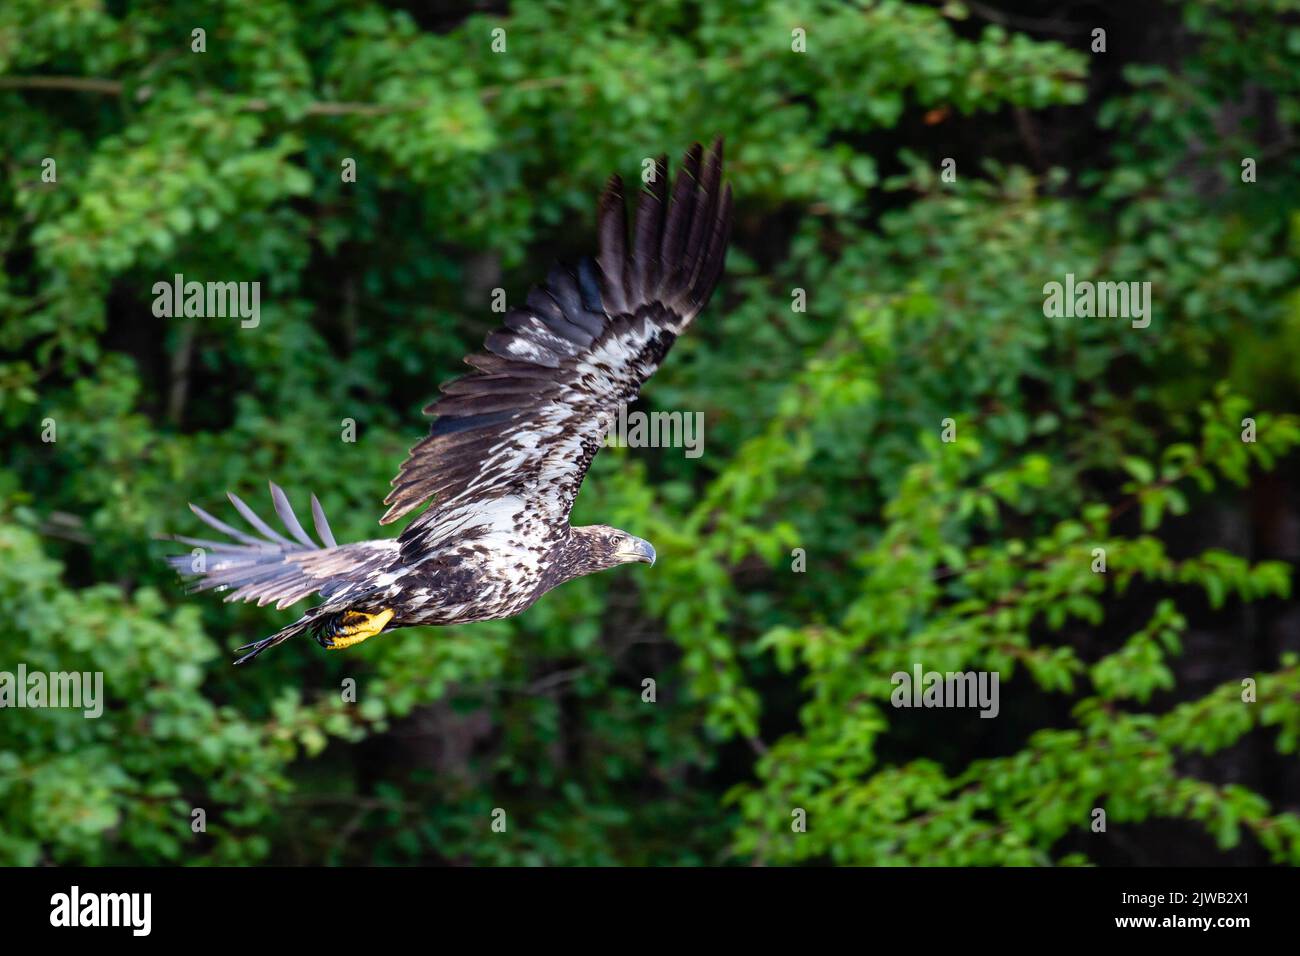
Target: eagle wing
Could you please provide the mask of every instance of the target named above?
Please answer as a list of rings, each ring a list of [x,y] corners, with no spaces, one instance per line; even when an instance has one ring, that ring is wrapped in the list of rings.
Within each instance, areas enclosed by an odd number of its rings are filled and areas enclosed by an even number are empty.
[[[274,530],[233,493],[227,494],[234,508],[262,537],[234,528],[195,505],[189,506],[204,523],[233,540],[223,541],[174,536],[170,539],[202,549],[201,563],[192,555],[167,556],[167,562],[183,575],[194,577],[189,589],[195,592],[212,590],[227,591],[226,601],[256,601],[259,606],[274,602],[279,610],[317,592],[327,599],[338,595],[342,589],[362,586],[396,559],[400,547],[395,539],[356,542],[340,546],[336,542],[317,498],[311,497],[313,520],[321,544],[316,543],[303,529],[281,487],[269,483],[275,508],[291,538]]]
[[[584,476],[621,404],[634,400],[677,338],[706,304],[723,269],[732,218],[732,190],[722,186],[722,142],[718,139],[705,157],[698,143],[686,153],[670,194],[664,156],[656,161],[653,182],[641,192],[629,248],[627,217],[621,179],[611,176],[598,207],[598,258],[581,260],[576,269],[555,268],[485,341],[486,351],[465,359],[477,371],[442,386],[443,395],[423,410],[435,418],[428,436],[414,446],[393,481],[382,523],[395,521],[431,499],[435,502],[403,531],[399,541],[422,550],[506,501],[556,529],[566,523]]]

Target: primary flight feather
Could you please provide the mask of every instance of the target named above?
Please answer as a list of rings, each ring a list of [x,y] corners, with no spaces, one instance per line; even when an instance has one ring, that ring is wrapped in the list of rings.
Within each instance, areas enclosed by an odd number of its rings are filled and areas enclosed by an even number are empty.
[[[723,270],[731,223],[732,191],[722,183],[722,142],[716,141],[706,155],[698,144],[687,151],[670,192],[665,158],[657,160],[652,181],[641,191],[630,237],[622,182],[611,176],[598,207],[598,254],[571,269],[557,266],[485,341],[485,350],[465,359],[476,371],[442,386],[442,396],[424,409],[435,417],[428,435],[413,447],[392,483],[384,525],[429,504],[396,538],[337,545],[317,498],[310,501],[318,543],[303,529],[281,488],[271,483],[273,505],[290,537],[277,532],[232,493],[230,503],[257,534],[240,531],[191,504],[197,517],[232,541],[217,541],[177,536],[175,540],[204,549],[200,566],[187,555],[167,558],[180,572],[193,576],[193,589],[229,591],[225,600],[253,600],[283,608],[317,592],[323,601],[278,633],[243,647],[239,664],[298,634],[311,633],[325,648],[345,648],[394,627],[454,624],[502,618],[520,613],[553,587],[576,577],[632,561],[654,562],[655,550],[643,539],[604,525],[571,527],[568,517],[588,468],[621,404],[633,401],[678,337],[705,306]]]

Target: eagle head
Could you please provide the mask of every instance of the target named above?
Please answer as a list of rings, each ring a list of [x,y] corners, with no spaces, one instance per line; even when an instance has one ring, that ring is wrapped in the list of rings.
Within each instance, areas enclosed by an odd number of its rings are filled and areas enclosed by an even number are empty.
[[[603,525],[576,527],[572,529],[574,542],[581,548],[583,569],[580,573],[589,573],[632,562],[643,562],[653,565],[656,558],[656,551],[649,542],[619,529]]]

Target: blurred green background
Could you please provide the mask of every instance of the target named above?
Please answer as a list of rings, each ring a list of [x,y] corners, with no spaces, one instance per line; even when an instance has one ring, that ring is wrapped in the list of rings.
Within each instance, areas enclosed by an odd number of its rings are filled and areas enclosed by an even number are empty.
[[[202,3],[6,0],[0,12],[0,669],[103,671],[107,705],[98,721],[68,710],[0,710],[0,862],[102,864],[1107,864],[1300,862],[1300,608],[1289,598],[1299,547],[1297,380],[1300,375],[1300,1],[1075,3],[734,2],[432,3],[254,0]],[[728,271],[710,306],[647,389],[640,408],[705,412],[705,451],[608,449],[597,458],[573,518],[623,527],[654,542],[660,562],[565,584],[518,619],[459,628],[403,630],[337,655],[297,640],[236,671],[230,649],[292,621],[292,614],[187,596],[163,563],[163,532],[197,533],[189,500],[230,519],[226,489],[266,508],[269,477],[300,506],[318,493],[340,540],[375,537],[389,478],[426,425],[418,411],[495,325],[492,288],[518,301],[553,261],[594,251],[594,203],[605,176],[724,134],[738,217]],[[1001,713],[893,708],[891,673],[924,669],[1000,671]],[[1066,277],[1152,283],[1153,321],[1044,317],[1043,285]],[[261,322],[153,317],[153,283],[186,279],[262,282]]]

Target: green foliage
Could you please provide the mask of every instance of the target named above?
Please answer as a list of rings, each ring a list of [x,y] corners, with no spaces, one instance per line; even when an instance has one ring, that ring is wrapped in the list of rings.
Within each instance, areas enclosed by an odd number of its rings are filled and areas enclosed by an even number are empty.
[[[107,706],[98,720],[56,709],[0,711],[0,860],[25,863],[256,862],[1082,864],[1094,807],[1105,807],[1113,830],[1161,816],[1195,823],[1227,850],[1246,838],[1277,862],[1300,863],[1300,819],[1244,785],[1208,782],[1187,769],[1189,755],[1224,755],[1250,735],[1292,760],[1300,735],[1300,661],[1275,655],[1249,675],[1215,671],[1212,687],[1184,680],[1189,631],[1242,607],[1290,600],[1290,567],[1218,544],[1183,547],[1199,516],[1239,504],[1265,473],[1295,466],[1300,164],[1295,156],[1300,50],[1284,16],[1300,3],[1194,4],[1179,9],[1182,53],[1127,65],[1118,93],[1090,103],[1086,43],[1032,40],[952,3],[514,4],[506,16],[410,13],[368,0],[236,0],[188,5],[10,0],[0,21],[0,614],[10,625],[0,669],[103,671]],[[645,392],[649,407],[705,412],[706,454],[607,450],[597,458],[573,519],[619,525],[654,542],[660,562],[568,583],[518,619],[460,628],[399,631],[338,655],[301,640],[233,672],[229,649],[281,626],[286,614],[186,596],[161,562],[163,532],[194,532],[186,501],[212,509],[228,488],[253,501],[271,477],[297,501],[319,494],[339,540],[375,537],[385,483],[423,427],[417,412],[499,317],[488,309],[493,286],[517,300],[555,258],[591,252],[593,196],[606,175],[723,133],[738,204],[737,243],[717,297]],[[1008,701],[997,720],[945,724],[945,740],[890,703],[892,673],[996,670]],[[1103,148],[1047,167],[1001,145],[960,164],[955,184],[937,175],[948,144],[917,129],[1020,131],[1061,112]],[[1152,324],[1044,316],[1043,285],[1066,275],[1152,282]],[[262,283],[262,320],[155,318],[151,288],[174,276]],[[1248,93],[1273,105],[1269,125],[1241,105]],[[1258,183],[1240,181],[1242,156],[1259,160]],[[490,832],[492,809],[507,810],[507,832]],[[807,30],[807,54],[791,52],[793,29]],[[41,181],[43,158],[57,160],[58,182]],[[793,549],[805,549],[808,573],[791,571]]]

